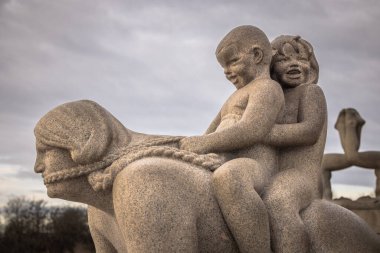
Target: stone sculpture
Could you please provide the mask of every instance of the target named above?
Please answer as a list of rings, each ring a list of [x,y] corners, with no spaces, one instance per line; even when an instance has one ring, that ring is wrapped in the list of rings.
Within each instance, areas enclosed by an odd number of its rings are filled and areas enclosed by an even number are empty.
[[[137,133],[127,129],[102,107],[92,101],[76,101],[59,106],[46,114],[38,123],[35,129],[37,148],[36,173],[42,173],[49,196],[89,204],[89,224],[97,252],[252,252],[256,249],[270,246],[269,228],[266,221],[255,224],[256,216],[249,226],[257,228],[252,234],[265,238],[258,241],[254,238],[247,242],[254,248],[246,248],[234,237],[245,232],[237,225],[232,233],[225,221],[229,215],[243,215],[244,209],[236,209],[227,214],[218,205],[228,198],[238,198],[244,193],[243,199],[257,197],[256,185],[248,185],[248,181],[257,183],[256,178],[241,178],[244,173],[235,176],[234,172],[240,169],[247,172],[251,168],[241,167],[251,164],[251,159],[257,159],[257,154],[241,152],[244,163],[234,163],[234,159],[240,158],[239,149],[248,147],[234,142],[226,143],[216,137],[220,144],[206,143],[211,149],[199,149],[205,136],[188,138],[164,136],[155,136]],[[295,210],[288,210],[291,218],[301,206],[300,215],[295,218],[303,221],[302,230],[308,235],[307,250],[315,252],[378,252],[380,248],[379,238],[361,219],[345,209],[329,202],[311,197],[304,201],[303,195],[288,199],[302,204],[284,202],[282,196],[292,196],[292,192],[283,195],[282,187],[299,181],[297,172],[293,172],[280,160],[279,166],[270,169],[282,169],[271,184],[272,194],[260,192],[270,209],[271,199],[280,201]],[[257,106],[254,111],[265,118],[267,109],[270,119],[258,119],[257,125],[266,120],[272,125],[276,119],[281,123],[297,126],[308,111],[307,102],[292,111],[293,100],[285,95],[286,101],[285,116],[290,109],[291,122],[282,121],[276,109]],[[309,143],[283,144],[280,151],[280,159],[284,149],[299,145],[297,152],[309,154],[314,164],[320,161],[319,148],[324,145],[324,114],[318,111],[322,118],[321,122],[307,121],[306,126],[314,128],[314,124],[319,125],[320,133]],[[281,124],[269,129],[257,129],[264,136],[252,137],[247,145],[270,146],[276,143],[276,132],[279,139],[287,137],[287,131],[281,131]],[[241,66],[246,68],[248,63],[259,68],[259,50],[243,51],[234,52],[245,60]],[[226,187],[235,187],[232,196],[218,196],[212,186],[222,179],[227,181]],[[232,119],[234,123],[218,131],[218,124],[212,123],[206,135],[229,133],[228,128],[233,127],[240,120]],[[230,80],[238,86],[247,84],[247,79],[241,81],[239,77],[249,77],[248,82],[256,79],[248,76],[251,70],[244,70]],[[307,98],[305,91],[314,85],[308,84],[306,89],[291,88],[301,92],[294,92],[295,100]],[[245,95],[234,103],[242,102],[241,108],[245,108],[249,100]],[[296,168],[303,160],[287,161]],[[231,179],[241,180],[244,186],[240,188]],[[264,165],[273,164],[273,160],[260,160]],[[267,219],[267,214],[255,213],[262,219]],[[285,234],[287,243],[297,244]],[[318,182],[313,173],[308,179],[312,178],[311,183]],[[283,231],[277,232],[273,238],[282,237]],[[266,80],[273,87],[279,86],[273,81]],[[239,111],[242,118],[248,107]],[[230,64],[219,59],[224,68]],[[311,95],[312,99],[324,102],[315,95]],[[273,210],[268,212],[271,219],[275,216]],[[276,252],[281,252],[274,242],[273,247]],[[241,130],[246,131],[257,126],[253,125]],[[230,173],[213,173],[214,169]],[[271,229],[283,229],[272,224]],[[280,101],[272,101],[281,104],[281,97],[275,95]],[[208,154],[211,150],[220,154]],[[284,152],[284,161],[289,158]],[[274,96],[273,92],[264,96]],[[225,154],[219,151],[230,151]],[[233,217],[235,221],[241,218]]]
[[[338,130],[340,139],[344,152],[344,154],[333,153],[324,155],[322,164],[323,170],[324,198],[328,199],[332,199],[331,185],[330,181],[331,177],[331,172],[341,170],[352,166],[356,166],[368,169],[373,169],[376,176],[376,197],[380,197],[380,151],[369,151],[359,152],[361,133],[362,128],[365,123],[365,121],[355,109],[351,108],[345,108],[339,113],[335,127]]]
[[[195,252],[200,247],[206,252],[237,252],[236,246],[224,222],[220,211],[212,193],[210,181],[212,167],[219,162],[213,155],[199,156],[193,153],[180,150],[175,148],[178,138],[146,135],[133,132],[127,129],[103,108],[91,101],[78,101],[59,106],[48,113],[40,120],[35,129],[37,141],[37,157],[35,171],[43,175],[49,196],[88,204],[89,222],[91,233],[95,242],[97,252],[128,252],[147,252]],[[139,156],[148,158],[138,160]]]
[[[351,108],[345,108],[339,113],[335,127],[338,130],[341,142],[344,152],[343,154],[325,154],[323,158],[323,172],[324,198],[327,199],[332,200],[331,182],[330,182],[332,170],[333,171],[341,170],[353,166],[357,166],[368,169],[373,169],[376,177],[376,186],[375,190],[376,198],[372,198],[368,196],[362,197],[356,200],[345,198],[334,199],[333,202],[342,206],[352,211],[366,221],[371,228],[379,234],[380,232],[380,204],[379,200],[380,194],[380,151],[371,151],[359,152],[361,131],[365,121],[355,109]]]
[[[270,220],[272,245],[275,252],[309,252],[310,244],[306,229],[300,217],[300,212],[311,204],[314,199],[320,198],[321,194],[320,181],[320,171],[322,156],[325,144],[327,125],[327,107],[323,92],[317,84],[319,73],[319,68],[311,44],[297,36],[282,35],[275,39],[271,44],[275,53],[272,62],[272,77],[282,85],[285,98],[285,109],[284,116],[270,132],[268,139],[272,146],[280,147],[279,157],[279,173],[274,176],[271,183],[267,186],[264,195],[264,201],[268,209]]]
[[[284,95],[279,84],[270,78],[270,66],[272,52],[270,42],[264,33],[256,27],[250,26],[241,26],[234,29],[223,38],[216,50],[217,59],[223,68],[227,79],[234,84],[237,89],[228,99],[204,135],[185,138],[180,141],[180,148],[191,151],[204,153],[213,152],[229,152],[230,159],[215,171],[213,175],[213,190],[225,219],[241,252],[270,252],[270,237],[268,220],[266,208],[260,196],[265,185],[269,184],[269,180],[277,171],[277,151],[275,147],[264,142],[266,136],[274,125],[276,121],[280,121],[284,105]]]

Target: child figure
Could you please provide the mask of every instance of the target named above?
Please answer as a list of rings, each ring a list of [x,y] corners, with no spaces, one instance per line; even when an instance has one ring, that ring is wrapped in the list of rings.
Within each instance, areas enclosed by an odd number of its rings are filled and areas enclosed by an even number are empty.
[[[237,89],[228,99],[204,135],[189,137],[180,141],[180,148],[199,153],[225,152],[232,154],[233,158],[214,171],[212,185],[218,202],[225,219],[238,245],[240,252],[270,252],[270,237],[267,210],[260,196],[261,192],[271,177],[277,170],[277,150],[271,146],[263,143],[267,135],[276,122],[282,118],[282,112],[284,105],[284,96],[280,85],[270,78],[270,65],[272,53],[271,47],[267,37],[260,29],[252,26],[239,26],[226,35],[217,47],[216,54],[218,61],[221,65],[228,80],[234,84]]]
[[[280,148],[279,155],[279,171],[265,191],[263,199],[267,207],[270,220],[272,248],[275,252],[310,252],[310,242],[301,218],[302,210],[309,206],[314,199],[321,198],[321,165],[326,137],[327,117],[327,109],[324,94],[320,87],[316,85],[318,78],[318,64],[315,58],[312,47],[309,43],[298,36],[280,36],[271,43],[275,53],[273,57],[271,69],[272,78],[282,85],[285,98],[285,109],[284,118],[273,127],[268,136],[267,143]]]

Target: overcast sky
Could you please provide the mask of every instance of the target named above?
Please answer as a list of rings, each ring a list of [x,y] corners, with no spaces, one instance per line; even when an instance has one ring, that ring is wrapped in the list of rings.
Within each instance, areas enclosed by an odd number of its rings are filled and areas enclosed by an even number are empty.
[[[214,56],[215,48],[222,37],[235,26],[246,24],[258,26],[267,34],[270,40],[281,34],[300,35],[313,45],[320,67],[320,84],[326,95],[329,113],[329,125],[326,152],[342,152],[337,132],[333,128],[338,113],[342,108],[355,107],[367,122],[363,129],[361,150],[380,150],[379,80],[380,66],[380,1],[375,0],[319,1],[252,1],[170,1],[137,1],[63,0],[59,1],[43,0],[0,0],[0,202],[12,194],[45,196],[45,189],[40,176],[34,174],[35,144],[33,129],[38,119],[51,109],[65,102],[82,99],[90,99],[99,103],[112,113],[128,128],[139,132],[178,135],[194,135],[203,133],[223,103],[235,89],[226,79]],[[374,186],[373,171],[356,169],[334,174],[332,182]]]

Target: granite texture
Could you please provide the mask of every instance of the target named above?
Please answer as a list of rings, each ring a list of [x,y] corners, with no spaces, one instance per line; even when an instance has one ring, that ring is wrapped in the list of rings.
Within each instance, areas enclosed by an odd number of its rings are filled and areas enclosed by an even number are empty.
[[[237,89],[227,100],[204,135],[200,136],[187,137],[180,141],[180,148],[198,153],[219,152],[226,152],[230,154],[229,160],[217,169],[213,174],[212,181],[213,190],[226,222],[236,241],[241,252],[270,252],[270,239],[269,222],[265,205],[260,195],[272,176],[278,172],[276,147],[266,142],[266,137],[275,124],[283,118],[284,95],[280,85],[270,77],[270,67],[272,52],[269,40],[261,30],[252,26],[241,26],[234,29],[225,36],[219,44],[216,50],[216,57],[223,69],[226,77]]]
[[[300,212],[311,204],[314,199],[321,198],[321,182],[320,171],[323,152],[325,144],[327,125],[327,107],[323,92],[317,84],[319,73],[319,67],[312,47],[309,43],[298,36],[283,35],[278,37],[271,43],[274,51],[271,72],[272,77],[281,84],[285,98],[285,107],[284,114],[280,121],[272,128],[268,138],[270,144],[279,148],[278,160],[279,171],[273,178],[267,187],[263,198],[267,208],[270,220],[272,248],[277,252],[309,252],[311,245],[307,231],[300,216]]]
[[[242,26],[234,29],[223,38],[216,51],[217,60],[221,65],[227,78],[237,89],[226,102],[204,135],[188,137],[146,135],[129,130],[101,106],[91,101],[77,101],[61,105],[47,113],[37,124],[35,130],[37,149],[35,172],[42,173],[49,197],[89,204],[89,224],[97,252],[322,252],[380,252],[380,239],[359,217],[337,205],[321,200],[320,167],[326,132],[326,107],[323,93],[316,83],[318,78],[318,66],[310,44],[298,37],[282,36],[271,43],[275,53],[272,61],[272,49],[267,37],[260,29],[252,26]]]

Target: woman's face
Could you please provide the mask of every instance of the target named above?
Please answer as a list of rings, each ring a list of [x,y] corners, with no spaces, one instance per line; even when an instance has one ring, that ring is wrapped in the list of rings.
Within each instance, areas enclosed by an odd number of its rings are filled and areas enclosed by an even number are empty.
[[[51,175],[56,172],[75,167],[77,165],[72,159],[69,150],[48,146],[37,141],[36,147],[37,151],[37,156],[35,165],[34,169],[36,173],[41,173],[43,178]],[[83,184],[83,182],[77,182],[79,178],[63,180],[51,183],[45,183],[47,189],[47,193],[49,197],[66,199],[70,200],[78,194],[78,188],[74,184]]]
[[[310,73],[310,62],[306,54],[303,51],[297,52],[291,44],[285,43],[283,46],[284,55],[278,55],[274,57],[273,62],[274,60],[273,69],[274,73],[281,85],[287,88],[293,88],[305,83],[308,81]]]

